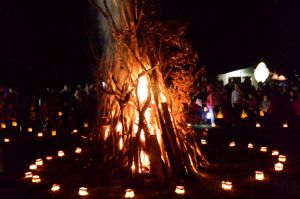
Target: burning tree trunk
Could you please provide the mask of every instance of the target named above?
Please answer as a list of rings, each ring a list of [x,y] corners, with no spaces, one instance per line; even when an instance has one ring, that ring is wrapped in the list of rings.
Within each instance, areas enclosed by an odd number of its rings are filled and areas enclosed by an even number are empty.
[[[192,131],[188,129],[185,121],[183,103],[189,103],[189,89],[193,83],[188,68],[194,65],[197,57],[184,37],[185,33],[185,26],[180,26],[170,22],[164,23],[157,21],[150,5],[146,6],[146,1],[126,0],[100,0],[91,2],[100,12],[100,19],[104,50],[100,63],[98,74],[99,82],[99,108],[100,128],[96,138],[104,144],[105,157],[104,164],[111,165],[118,165],[127,167],[130,175],[151,172],[162,182],[172,175],[178,177],[187,174],[199,174],[199,168],[208,164],[195,141]]]

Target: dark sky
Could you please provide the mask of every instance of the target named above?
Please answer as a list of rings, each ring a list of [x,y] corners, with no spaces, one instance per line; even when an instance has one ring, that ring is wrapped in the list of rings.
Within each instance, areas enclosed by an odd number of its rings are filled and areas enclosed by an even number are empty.
[[[300,1],[270,0],[181,0],[161,0],[166,8],[175,16],[179,16],[190,20],[190,26],[189,37],[200,54],[200,64],[205,64],[211,74],[255,65],[264,60],[269,67],[280,71],[293,69],[300,65],[299,55],[300,51]],[[87,0],[3,0],[0,7],[0,78],[0,82],[6,81],[10,84],[38,84],[44,82],[67,82],[86,81],[92,77],[91,63],[87,51],[87,43],[86,22],[88,14]]]

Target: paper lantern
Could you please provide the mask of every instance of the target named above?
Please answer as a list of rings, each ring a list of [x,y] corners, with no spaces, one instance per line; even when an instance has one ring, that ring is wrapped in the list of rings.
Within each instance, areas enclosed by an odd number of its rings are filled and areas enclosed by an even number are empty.
[[[46,160],[52,160],[54,158],[51,156],[46,156]]]
[[[13,127],[16,127],[17,126],[17,122],[15,121],[13,121],[12,124]]]
[[[125,198],[134,198],[135,196],[134,190],[132,189],[126,189],[125,192]]]
[[[245,111],[244,109],[241,115],[242,120],[243,119],[248,118],[248,116],[246,112]]]
[[[84,128],[88,128],[88,126],[89,126],[87,122],[84,122]]]
[[[278,156],[279,155],[279,151],[277,150],[273,150],[272,152],[272,156]]]
[[[267,147],[262,146],[260,149],[261,152],[267,152]]]
[[[81,196],[87,196],[89,194],[86,187],[80,187],[79,190],[78,194]]]
[[[282,171],[283,169],[283,164],[279,162],[275,164],[274,163],[274,167],[275,171]]]
[[[25,174],[25,178],[32,178],[33,174],[32,176],[32,172],[26,172]]]
[[[72,129],[74,130],[70,133],[73,134],[74,134],[78,132],[78,130],[76,129]]]
[[[6,124],[5,123],[1,123],[1,128],[4,129],[6,128]]]
[[[32,178],[32,183],[40,183],[41,181],[41,180],[39,176],[40,175],[33,175]]]
[[[63,115],[61,111],[59,111],[58,114],[59,118],[60,117]]]
[[[35,164],[30,164],[29,169],[32,170],[36,170],[37,169],[37,165]]]
[[[286,123],[285,122],[282,126],[284,127],[282,128],[288,128],[288,124]]]
[[[264,175],[263,171],[255,171],[255,179],[260,181],[264,180]]]
[[[60,185],[56,184],[53,184],[51,188],[51,191],[54,192],[58,192],[60,189]]]
[[[56,136],[57,134],[56,130],[52,130],[51,133],[52,136]]]
[[[256,127],[259,128],[261,127],[260,123],[256,123]]]
[[[286,162],[286,156],[284,155],[279,155],[278,160],[280,162]]]
[[[261,117],[264,117],[264,111],[262,110],[261,109],[259,113]]]
[[[43,137],[43,133],[41,132],[40,131],[37,135],[37,137]]]
[[[78,146],[75,150],[75,151],[76,154],[80,154],[82,151],[83,150],[79,147]]]
[[[221,108],[217,114],[216,118],[221,119],[225,118],[224,117],[222,113]]]
[[[64,157],[65,155],[64,151],[60,150],[58,152],[58,157]]]
[[[26,130],[28,130],[28,132],[32,132],[34,130],[30,127]]]
[[[229,147],[235,147],[236,146],[235,142],[230,142],[229,145]]]
[[[267,79],[269,75],[269,71],[264,62],[260,62],[257,66],[254,72],[254,76],[257,82],[262,82],[262,83]]]
[[[205,139],[201,139],[201,143],[202,145],[206,145],[207,143],[207,141]]]
[[[7,143],[11,142],[10,141],[10,139],[8,138],[4,138],[4,142]]]
[[[253,147],[254,147],[252,143],[249,143],[248,146],[249,149],[253,149]]]
[[[175,193],[179,195],[184,195],[185,194],[185,190],[184,186],[176,186]]]
[[[40,166],[44,165],[43,164],[43,160],[42,159],[38,159],[35,161],[35,165]]]
[[[223,188],[221,189],[227,190],[231,190],[232,188],[232,182],[228,181],[222,181],[221,187]]]

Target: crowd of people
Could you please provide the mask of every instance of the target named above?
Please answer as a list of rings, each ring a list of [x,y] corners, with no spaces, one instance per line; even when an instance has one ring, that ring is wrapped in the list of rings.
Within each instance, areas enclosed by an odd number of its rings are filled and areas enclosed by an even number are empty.
[[[94,84],[85,84],[84,86],[78,85],[76,88],[72,89],[67,85],[65,85],[60,89],[49,88],[49,87],[32,90],[15,89],[4,86],[5,85],[0,86],[0,123],[8,123],[16,120],[20,126],[24,128],[30,126],[38,129],[47,127],[54,124],[57,118],[60,117],[66,124],[77,123],[84,121],[90,121],[96,119],[97,109],[97,93]]]
[[[228,84],[224,85],[222,81],[217,81],[213,83],[209,83],[206,81],[198,82],[198,87],[197,92],[192,96],[194,111],[198,115],[198,119],[203,123],[207,123],[213,125],[215,124],[215,118],[218,114],[222,113],[225,125],[237,126],[241,125],[241,117],[243,113],[249,122],[255,122],[261,120],[267,125],[276,124],[288,123],[296,126],[300,126],[300,88],[296,86],[292,86],[287,82],[281,82],[270,80],[265,83],[258,83],[257,88],[252,85],[250,77],[245,77],[243,83],[235,82],[233,78],[229,79]]]

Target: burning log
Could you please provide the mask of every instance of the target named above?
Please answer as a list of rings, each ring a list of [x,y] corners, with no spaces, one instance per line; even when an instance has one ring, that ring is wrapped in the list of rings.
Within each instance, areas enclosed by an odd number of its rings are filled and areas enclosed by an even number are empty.
[[[191,77],[189,80],[189,67],[196,64],[197,55],[192,51],[191,46],[184,38],[185,32],[184,26],[173,25],[166,26],[156,20],[151,6],[145,6],[149,1],[116,0],[112,1],[102,0],[91,0],[91,2],[100,13],[101,30],[103,42],[103,54],[99,61],[98,82],[98,112],[100,129],[92,138],[103,144],[104,156],[103,165],[117,165],[128,168],[129,176],[137,175],[147,171],[150,165],[150,171],[156,176],[159,181],[164,182],[171,175],[181,177],[188,173],[199,175],[199,168],[208,165],[192,134],[186,127],[183,104],[189,102],[189,90],[193,82]]]

